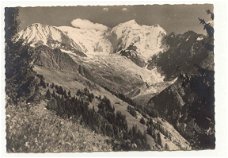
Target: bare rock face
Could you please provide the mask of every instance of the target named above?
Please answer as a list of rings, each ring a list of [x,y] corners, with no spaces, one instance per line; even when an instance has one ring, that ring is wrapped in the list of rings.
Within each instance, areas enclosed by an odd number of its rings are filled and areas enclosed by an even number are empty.
[[[62,70],[71,72],[72,71],[77,71],[78,67],[77,63],[74,62],[70,56],[65,53],[62,53],[60,49],[50,49],[49,47],[45,46],[40,46],[36,48],[36,50],[37,56],[35,61],[34,64],[39,66],[54,70]]]
[[[127,49],[120,51],[120,55],[124,56],[131,60],[132,61],[137,65],[141,67],[145,67],[146,66],[146,62],[144,61],[142,56],[136,51],[137,49],[138,48],[132,45],[130,45]]]

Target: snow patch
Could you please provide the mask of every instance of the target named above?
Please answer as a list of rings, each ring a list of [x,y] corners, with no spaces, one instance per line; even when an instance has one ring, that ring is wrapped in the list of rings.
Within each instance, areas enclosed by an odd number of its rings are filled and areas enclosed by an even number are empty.
[[[206,23],[212,26],[214,26],[214,21],[212,20],[208,21]]]
[[[199,41],[203,40],[203,37],[197,37],[197,39],[195,40]]]
[[[185,41],[187,41],[185,42],[189,41],[190,37],[189,35]]]
[[[142,95],[153,94],[160,93],[162,91],[166,88],[175,83],[177,79],[178,78],[173,79],[172,81],[168,81],[164,82],[163,79],[164,81],[164,76],[158,75],[156,76],[160,76],[162,79],[163,80],[158,80],[155,84],[151,85],[149,85],[150,87],[141,91],[142,92],[138,95]],[[156,74],[157,73],[153,74],[156,75]],[[162,82],[159,82],[160,81]]]
[[[75,55],[75,54],[68,50],[61,49],[60,48],[61,52],[73,55]]]

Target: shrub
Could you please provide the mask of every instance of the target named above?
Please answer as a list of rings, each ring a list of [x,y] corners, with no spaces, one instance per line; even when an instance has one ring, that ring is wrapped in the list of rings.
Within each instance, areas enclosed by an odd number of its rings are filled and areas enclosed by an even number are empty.
[[[128,106],[127,109],[130,114],[134,117],[137,117],[137,114],[134,108],[130,106]]]
[[[140,119],[140,124],[141,122],[144,126],[145,125],[145,121],[143,117]]]

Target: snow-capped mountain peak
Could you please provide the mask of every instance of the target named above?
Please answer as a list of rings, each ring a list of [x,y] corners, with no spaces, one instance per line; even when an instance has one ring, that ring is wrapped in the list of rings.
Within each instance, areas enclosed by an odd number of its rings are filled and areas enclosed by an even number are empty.
[[[109,32],[103,29],[94,29],[93,30],[91,25],[90,27],[91,29],[85,29],[77,28],[69,26],[59,26],[61,27],[56,27],[63,32],[76,43],[82,48],[87,55],[102,54],[107,54],[112,53],[112,49],[113,50],[111,41],[109,41],[108,36],[109,36]],[[95,27],[98,25],[97,23]],[[98,26],[98,27],[102,27],[100,26]]]
[[[48,25],[46,25],[38,23],[35,23],[22,30],[12,39],[15,41],[23,40],[23,43],[26,44],[30,44],[30,46],[35,47],[41,45],[45,45],[50,47],[51,48],[61,48],[74,49],[79,51],[83,51],[80,46],[71,39],[64,33],[56,27]]]
[[[130,27],[133,25],[138,25],[138,24],[135,19],[134,19],[127,21],[119,24],[119,26],[122,25]]]
[[[48,25],[44,25],[39,23],[35,23],[31,25],[30,26],[23,30],[18,33],[14,40],[17,40],[21,38],[27,43],[31,43],[31,45],[34,45],[38,43],[38,42],[42,42],[45,46],[46,45],[49,37],[51,36],[53,39],[54,40],[61,41],[61,35],[62,35],[61,31],[60,31],[54,27]]]
[[[118,50],[123,50],[127,49],[130,45],[136,46],[137,50],[136,50],[143,58],[146,61],[156,54],[163,51],[162,42],[163,37],[166,35],[166,32],[161,26],[157,25],[147,26],[149,25],[139,25],[134,19],[120,24],[116,26],[112,29],[112,32],[116,34],[118,43],[120,43],[119,47],[118,45]]]
[[[88,55],[101,54],[108,54],[117,52],[124,51],[130,48],[136,48],[134,51],[135,58],[141,58],[138,60],[144,64],[154,55],[164,51],[162,40],[166,33],[166,32],[161,26],[157,25],[147,26],[149,25],[141,25],[137,23],[135,19],[119,24],[111,29],[106,26],[102,24],[95,23],[85,19],[76,19],[71,22],[73,26],[53,26],[45,25],[38,23],[34,23],[18,33],[14,40],[17,41],[20,39],[23,39],[24,43],[27,43],[34,47],[38,45],[44,45],[48,46],[52,48],[58,48],[63,49],[62,45],[72,48],[66,50],[70,50],[74,49],[87,54]],[[126,53],[131,56],[132,52]]]

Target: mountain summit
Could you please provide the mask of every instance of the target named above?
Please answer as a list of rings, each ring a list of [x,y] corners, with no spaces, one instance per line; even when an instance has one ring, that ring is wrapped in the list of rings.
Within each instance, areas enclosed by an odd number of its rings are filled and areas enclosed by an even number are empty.
[[[100,54],[107,54],[124,51],[128,50],[131,46],[135,46],[135,52],[130,55],[136,53],[137,57],[145,63],[154,55],[164,51],[162,40],[165,36],[166,32],[163,28],[158,25],[151,26],[143,25],[139,25],[135,20],[131,20],[120,24],[116,26],[111,29],[104,25],[92,22],[88,20],[82,19],[76,19],[71,22],[73,27],[69,26],[58,26],[60,27],[46,25],[35,23],[23,30],[18,33],[14,40],[17,41],[21,39],[32,46],[43,45],[47,45],[53,48],[61,48],[60,44],[63,44],[82,52],[87,55]],[[130,58],[133,62],[135,61]]]
[[[139,25],[135,20],[131,20],[120,24],[116,26],[112,29],[112,32],[116,34],[118,43],[119,43],[117,50],[125,50],[129,48],[129,46],[134,46],[136,50],[138,55],[140,56],[146,61],[152,57],[154,55],[164,51],[164,49],[162,45],[162,39],[166,36],[166,32],[161,26],[157,25],[150,26],[144,25]]]
[[[157,93],[168,86],[170,83],[164,84],[163,83],[164,76],[160,73],[156,67],[149,70],[146,66],[148,59],[152,57],[153,55],[163,51],[162,45],[161,41],[166,34],[165,30],[158,26],[149,26],[137,24],[135,20],[131,20],[120,24],[111,29],[101,24],[94,23],[88,20],[78,19],[72,21],[72,26],[59,26],[59,27],[40,24],[36,23],[19,32],[14,39],[15,41],[22,40],[24,43],[36,48],[40,46],[47,46],[37,49],[40,53],[38,58],[40,60],[38,65],[46,66],[48,69],[53,68],[62,70],[67,67],[67,72],[71,66],[61,63],[69,63],[71,59],[66,59],[64,55],[58,54],[61,52],[68,55],[73,59],[76,66],[80,65],[80,70],[85,77],[97,82],[97,83],[118,93],[129,94],[129,96],[136,96],[146,89],[151,89],[152,87],[151,93]],[[161,85],[154,89],[151,85],[157,84]],[[59,49],[57,57],[51,56],[57,54],[55,49]],[[59,59],[59,56],[64,56],[64,58]],[[59,60],[53,61],[54,57]],[[70,65],[73,67],[74,63]]]
[[[46,25],[38,23],[34,23],[26,28],[27,29],[22,30],[15,36],[13,40],[16,41],[22,40],[24,44],[28,44],[33,47],[36,47],[41,45],[45,45],[50,47],[51,48],[55,48],[71,50],[83,51],[80,46],[76,43],[64,33],[62,31],[55,27],[54,26]]]

